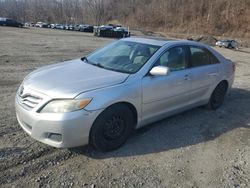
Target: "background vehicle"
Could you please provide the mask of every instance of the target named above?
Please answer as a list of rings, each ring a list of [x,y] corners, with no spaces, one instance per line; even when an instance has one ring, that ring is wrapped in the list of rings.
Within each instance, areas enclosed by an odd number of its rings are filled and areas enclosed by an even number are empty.
[[[114,24],[103,25],[99,27],[86,24],[76,24],[78,25],[70,24],[59,24],[55,23],[49,24],[42,22],[38,22],[35,24],[33,24],[33,26],[42,28],[46,28],[57,29],[68,30],[84,32],[89,32],[93,33],[94,31],[94,36],[105,37],[123,38],[131,36],[130,35],[130,33],[127,28],[123,27],[120,25],[112,25]],[[24,24],[28,27],[32,26],[30,23],[26,23]]]
[[[217,110],[222,105],[227,91],[233,83],[235,66],[233,62],[225,58],[213,49],[205,45],[199,43],[188,41],[139,38],[127,38],[117,41],[81,59],[56,64],[36,70],[25,78],[16,95],[16,106],[17,118],[22,128],[35,139],[55,147],[73,147],[90,143],[96,148],[103,151],[108,151],[118,148],[127,140],[133,129],[138,128],[161,119],[192,108],[205,105],[209,109]],[[67,82],[60,81],[67,77]]]
[[[94,36],[105,37],[109,37],[120,38],[129,37],[130,35],[130,34],[126,28],[119,26],[118,27],[113,25],[103,25],[99,27],[95,27],[94,30]]]
[[[35,25],[35,27],[46,28],[50,27],[49,26],[49,24],[47,23],[41,22],[37,22]]]
[[[102,36],[105,36],[111,33],[113,29],[113,26],[105,25],[103,25],[99,27],[98,26],[94,27],[94,36],[100,36],[98,37]]]
[[[57,24],[50,24],[50,28],[53,29],[55,29],[55,25]]]
[[[1,18],[0,16],[0,26],[4,26],[19,27],[23,27],[23,24],[12,19],[8,18]]]
[[[59,29],[64,30],[65,28],[66,27],[62,24],[55,24],[54,29]]]
[[[74,31],[80,31],[83,25],[84,24],[79,24],[81,25],[75,25],[74,27]]]
[[[93,33],[94,27],[90,25],[82,25],[81,24],[80,31],[85,32],[89,32]]]
[[[66,30],[74,30],[74,25],[72,24],[66,24],[65,27]]]
[[[116,27],[115,29],[114,27],[114,32],[116,32],[118,36],[118,38],[120,38],[129,37],[130,35],[130,34],[127,28],[121,27]]]
[[[234,49],[238,48],[238,44],[235,40],[227,39],[223,39],[225,40],[220,40],[216,42],[216,46],[228,48],[233,48]]]
[[[25,27],[34,27],[35,25],[35,24],[31,22],[27,22],[23,25],[25,25]]]
[[[43,24],[43,22],[37,22],[35,25],[35,27],[40,27],[41,28]]]

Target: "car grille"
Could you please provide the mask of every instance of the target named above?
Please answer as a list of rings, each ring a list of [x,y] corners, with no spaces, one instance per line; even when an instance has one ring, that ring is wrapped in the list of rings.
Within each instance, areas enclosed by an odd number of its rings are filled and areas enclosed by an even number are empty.
[[[18,97],[18,102],[25,108],[29,110],[30,110],[36,107],[42,100],[42,98],[35,96],[31,94],[19,95],[18,93],[17,99]]]

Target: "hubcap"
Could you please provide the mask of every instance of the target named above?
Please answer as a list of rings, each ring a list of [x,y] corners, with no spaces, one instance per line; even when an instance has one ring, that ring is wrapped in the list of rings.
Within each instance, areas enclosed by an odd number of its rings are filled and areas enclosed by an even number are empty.
[[[106,122],[104,126],[104,137],[108,140],[114,140],[119,138],[124,133],[125,127],[125,123],[123,119],[119,116],[114,116],[107,121]]]

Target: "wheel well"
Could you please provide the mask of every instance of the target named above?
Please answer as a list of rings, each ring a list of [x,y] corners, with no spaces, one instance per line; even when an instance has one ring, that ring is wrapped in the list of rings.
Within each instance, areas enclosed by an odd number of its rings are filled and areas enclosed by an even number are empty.
[[[222,80],[218,85],[222,83],[226,85],[226,90],[227,90],[229,85],[227,80]]]
[[[133,115],[134,127],[134,129],[137,124],[138,120],[138,114],[136,109],[134,105],[128,102],[117,102],[119,103],[115,103],[107,107],[108,108],[113,106],[122,104],[127,106],[131,111]]]
[[[120,102],[118,103],[113,104],[115,105],[120,104],[124,104],[125,105],[130,109],[132,113],[134,118],[133,119],[134,123],[134,127],[135,127],[138,121],[138,114],[136,109],[134,105],[130,103],[126,102]]]

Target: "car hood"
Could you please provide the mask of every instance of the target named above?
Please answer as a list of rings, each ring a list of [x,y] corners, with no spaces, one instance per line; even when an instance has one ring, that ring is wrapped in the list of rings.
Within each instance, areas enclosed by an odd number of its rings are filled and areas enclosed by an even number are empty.
[[[125,81],[130,74],[121,73],[100,68],[93,65],[88,64],[79,59],[51,65],[38,69],[29,74],[25,79],[23,83],[23,86],[47,95],[53,98],[73,98],[80,94],[84,92],[101,88],[108,87],[114,85],[119,84]]]

